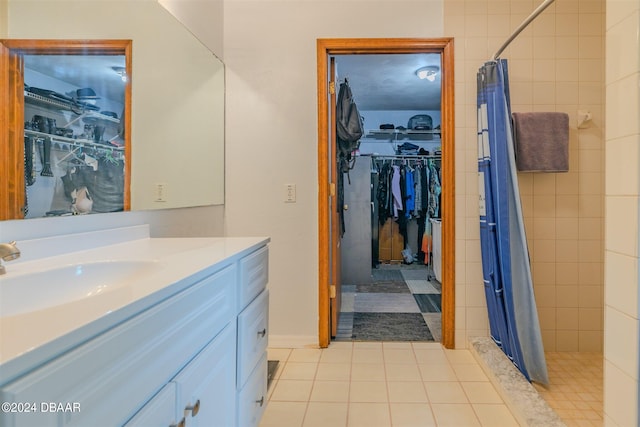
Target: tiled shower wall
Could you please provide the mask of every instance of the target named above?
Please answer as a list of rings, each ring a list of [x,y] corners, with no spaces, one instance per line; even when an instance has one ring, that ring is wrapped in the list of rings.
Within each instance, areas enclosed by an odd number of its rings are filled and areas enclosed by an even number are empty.
[[[555,0],[500,56],[509,60],[512,111],[516,112],[537,111],[557,111],[569,113],[570,121],[570,172],[557,174],[519,173],[519,180],[532,266],[535,291],[545,351],[603,351],[603,250],[604,184],[604,0],[588,1]],[[476,72],[483,62],[489,59],[517,26],[540,4],[542,0],[477,0],[455,1],[446,0],[445,5],[445,35],[455,37],[456,121],[456,255],[457,345],[463,346],[468,336],[485,335],[488,327],[482,285],[477,206]],[[577,128],[578,110],[590,111],[592,119],[583,130]],[[463,334],[462,325],[466,325],[467,337]]]
[[[640,420],[639,389],[639,339],[638,268],[639,254],[638,244],[640,163],[640,0],[607,0],[607,56],[606,67],[607,121],[606,144],[606,277],[606,340],[604,369],[605,373],[604,396],[605,426],[637,426]]]

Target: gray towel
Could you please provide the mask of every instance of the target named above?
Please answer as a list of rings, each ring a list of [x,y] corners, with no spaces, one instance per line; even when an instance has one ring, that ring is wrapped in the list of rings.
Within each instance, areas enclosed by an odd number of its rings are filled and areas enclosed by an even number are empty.
[[[518,171],[531,172],[568,172],[569,168],[568,152],[569,134],[569,118],[566,113],[550,112],[526,112],[524,113],[513,113],[513,123],[516,164]]]

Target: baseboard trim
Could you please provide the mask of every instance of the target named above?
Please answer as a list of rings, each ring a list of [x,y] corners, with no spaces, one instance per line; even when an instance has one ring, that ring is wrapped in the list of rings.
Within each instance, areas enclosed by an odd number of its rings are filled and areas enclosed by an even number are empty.
[[[284,335],[276,335],[270,334],[269,337],[268,348],[319,348],[318,340],[317,336]]]

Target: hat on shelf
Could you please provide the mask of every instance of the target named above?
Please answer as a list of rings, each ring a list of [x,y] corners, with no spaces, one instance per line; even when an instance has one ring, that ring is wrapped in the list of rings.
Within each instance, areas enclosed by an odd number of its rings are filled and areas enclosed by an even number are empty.
[[[100,99],[92,88],[82,88],[76,90],[76,98],[79,100],[95,100]]]

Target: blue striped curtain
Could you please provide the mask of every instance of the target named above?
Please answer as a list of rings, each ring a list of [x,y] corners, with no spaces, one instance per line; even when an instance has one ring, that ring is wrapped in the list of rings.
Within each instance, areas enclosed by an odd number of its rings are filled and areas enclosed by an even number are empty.
[[[477,74],[479,215],[484,287],[489,319],[491,337],[520,370],[528,380],[548,384],[548,376],[535,300],[519,192],[513,145],[507,66],[506,59],[486,62]]]

